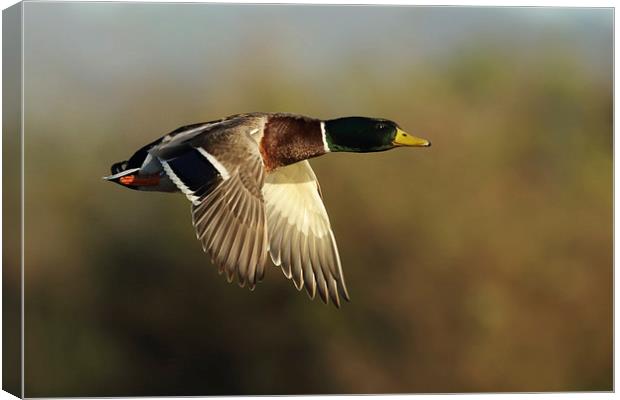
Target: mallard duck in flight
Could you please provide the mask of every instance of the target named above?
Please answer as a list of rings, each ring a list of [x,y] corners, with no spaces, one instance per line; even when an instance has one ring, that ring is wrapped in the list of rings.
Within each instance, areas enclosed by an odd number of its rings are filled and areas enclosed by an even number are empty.
[[[181,192],[191,201],[192,222],[201,244],[221,273],[225,272],[229,283],[236,276],[240,285],[252,289],[263,277],[267,254],[300,291],[304,287],[313,299],[317,291],[323,302],[340,306],[339,294],[349,300],[337,247],[316,176],[307,160],[331,152],[373,152],[389,150],[401,146],[427,147],[431,142],[405,133],[396,123],[385,119],[354,117],[320,120],[299,115],[278,113],[251,113],[231,116],[220,120],[184,126],[141,148],[128,160],[111,165],[112,175],[104,178],[127,188],[146,191]]]

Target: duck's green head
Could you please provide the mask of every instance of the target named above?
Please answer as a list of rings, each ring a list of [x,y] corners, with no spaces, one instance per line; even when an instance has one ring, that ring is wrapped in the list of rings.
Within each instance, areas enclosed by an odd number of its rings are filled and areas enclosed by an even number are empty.
[[[361,152],[375,152],[388,150],[399,146],[426,147],[430,146],[430,141],[410,135],[406,133],[393,121],[382,119],[362,117],[345,117],[336,119],[325,121],[324,126],[325,141],[330,151]]]

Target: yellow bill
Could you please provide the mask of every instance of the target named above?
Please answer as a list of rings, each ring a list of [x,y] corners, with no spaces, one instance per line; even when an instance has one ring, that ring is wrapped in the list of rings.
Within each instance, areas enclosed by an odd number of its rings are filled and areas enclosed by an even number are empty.
[[[432,144],[428,140],[421,138],[413,136],[403,131],[399,128],[397,128],[397,132],[394,140],[393,141],[394,146],[401,146],[422,147],[428,147]]]

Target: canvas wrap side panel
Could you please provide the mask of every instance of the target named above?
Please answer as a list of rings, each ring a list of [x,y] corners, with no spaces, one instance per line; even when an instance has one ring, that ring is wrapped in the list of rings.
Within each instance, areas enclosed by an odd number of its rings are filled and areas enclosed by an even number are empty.
[[[2,287],[3,291],[2,314],[3,329],[2,342],[3,347],[2,358],[2,389],[18,397],[23,397],[22,372],[22,220],[22,150],[22,64],[22,23],[23,3],[18,3],[4,10],[2,14],[3,89],[2,164],[3,169],[2,194],[3,233],[2,238]]]

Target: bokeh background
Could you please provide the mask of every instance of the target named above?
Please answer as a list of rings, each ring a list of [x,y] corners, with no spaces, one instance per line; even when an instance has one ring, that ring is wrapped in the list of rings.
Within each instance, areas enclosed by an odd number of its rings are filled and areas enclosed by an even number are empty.
[[[36,3],[25,3],[25,153],[26,157],[25,396],[280,394],[612,390],[612,9],[203,5],[195,4]],[[337,310],[298,292],[274,267],[254,293],[226,283],[202,252],[192,230],[188,203],[182,196],[130,191],[101,180],[113,162],[128,158],[138,147],[182,125],[249,111],[284,111],[326,118],[359,114],[394,119],[407,131],[433,140],[431,149],[402,149],[376,154],[331,154],[313,161],[339,245],[352,302]]]

